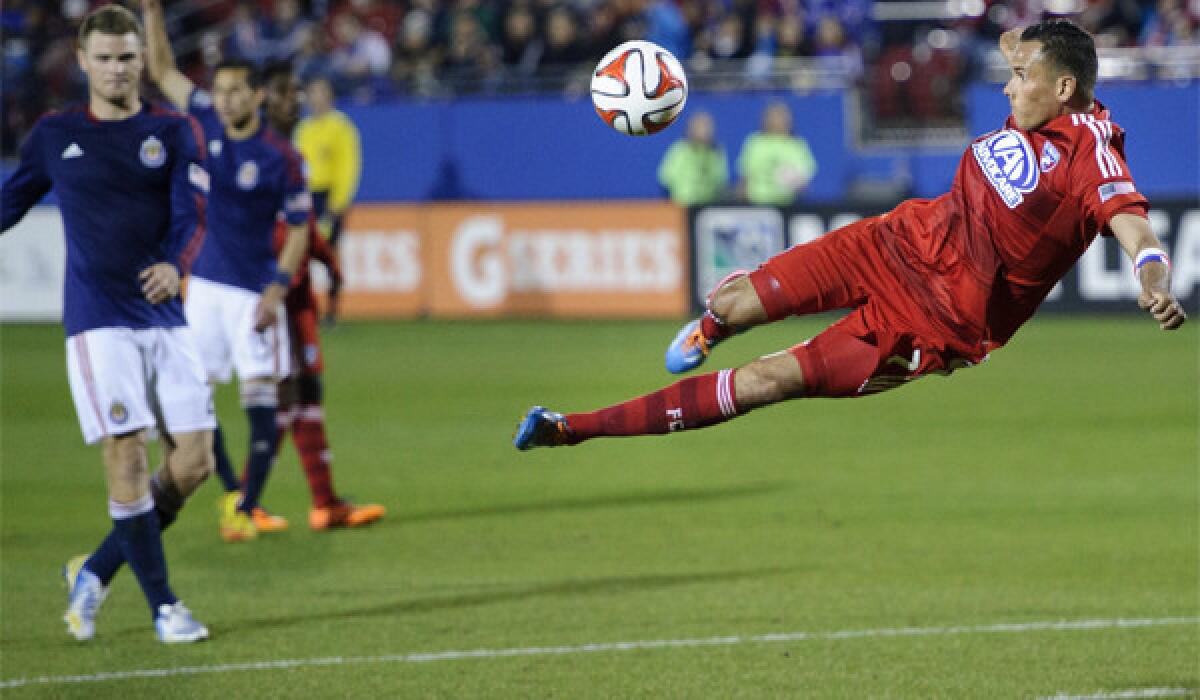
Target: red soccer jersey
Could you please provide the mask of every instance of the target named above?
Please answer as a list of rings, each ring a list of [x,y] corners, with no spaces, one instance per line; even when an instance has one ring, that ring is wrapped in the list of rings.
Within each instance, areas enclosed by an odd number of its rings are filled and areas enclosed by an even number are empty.
[[[919,306],[916,315],[968,356],[981,356],[1005,343],[1034,312],[1059,279],[1071,268],[1100,232],[1108,234],[1107,223],[1119,211],[1144,215],[1149,203],[1136,189],[1124,157],[1124,131],[1110,120],[1108,109],[1097,103],[1092,113],[1061,115],[1033,131],[1020,130],[1010,116],[1004,128],[975,139],[962,158],[950,192],[936,199],[907,201],[885,216],[882,223],[892,234],[884,242],[900,263],[899,280],[910,291],[909,298]]]
[[[308,234],[308,246],[307,251],[299,266],[285,300],[285,305],[289,310],[316,309],[317,303],[313,293],[309,271],[310,260],[316,259],[325,266],[332,280],[340,284],[342,276],[336,253],[320,233],[315,218],[310,216],[307,224]],[[278,255],[286,241],[288,233],[288,227],[285,221],[277,221],[274,234],[274,250]]]

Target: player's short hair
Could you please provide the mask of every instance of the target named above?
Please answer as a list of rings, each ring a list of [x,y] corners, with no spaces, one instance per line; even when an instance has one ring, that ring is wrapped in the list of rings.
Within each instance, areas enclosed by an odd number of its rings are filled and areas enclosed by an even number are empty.
[[[253,89],[259,88],[262,84],[262,74],[257,64],[247,59],[241,58],[224,58],[215,67],[213,71],[214,77],[223,70],[231,70],[244,71],[247,83]]]
[[[89,35],[94,32],[118,36],[122,36],[128,33],[133,33],[137,35],[140,43],[145,40],[142,26],[136,15],[128,9],[120,5],[114,4],[109,4],[100,7],[88,14],[80,24],[77,41],[80,47],[84,46]]]
[[[273,61],[266,64],[261,72],[261,82],[265,85],[280,77],[289,77],[293,76],[293,68],[290,61]]]
[[[1042,55],[1060,69],[1074,76],[1078,85],[1078,90],[1082,97],[1090,100],[1094,93],[1098,70],[1098,61],[1094,41],[1090,34],[1073,23],[1065,19],[1049,19],[1027,27],[1021,34],[1021,41],[1038,41],[1042,43]]]

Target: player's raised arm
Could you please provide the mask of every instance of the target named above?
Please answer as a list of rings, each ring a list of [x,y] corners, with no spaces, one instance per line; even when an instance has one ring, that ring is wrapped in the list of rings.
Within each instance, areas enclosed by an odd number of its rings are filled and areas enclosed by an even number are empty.
[[[161,0],[141,0],[147,45],[147,69],[151,79],[172,104],[181,111],[187,111],[191,94],[195,87],[193,82],[178,70],[169,42]]]
[[[1109,227],[1128,256],[1134,261],[1135,271],[1142,289],[1138,302],[1140,307],[1149,312],[1159,323],[1162,330],[1172,330],[1181,326],[1187,318],[1181,306],[1170,291],[1170,275],[1169,260],[1162,244],[1154,234],[1146,218],[1130,213],[1118,213],[1109,221]]]

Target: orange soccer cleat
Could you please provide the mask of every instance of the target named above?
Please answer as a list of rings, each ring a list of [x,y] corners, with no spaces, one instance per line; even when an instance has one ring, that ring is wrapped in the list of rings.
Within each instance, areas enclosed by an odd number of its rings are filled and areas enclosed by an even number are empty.
[[[367,525],[381,519],[386,513],[386,508],[379,504],[357,505],[343,501],[339,501],[330,506],[312,509],[309,514],[309,525],[312,530],[319,531],[337,527],[358,527]]]
[[[256,507],[252,509],[251,518],[259,533],[273,533],[286,531],[289,525],[288,521],[283,517],[271,514],[261,507]]]

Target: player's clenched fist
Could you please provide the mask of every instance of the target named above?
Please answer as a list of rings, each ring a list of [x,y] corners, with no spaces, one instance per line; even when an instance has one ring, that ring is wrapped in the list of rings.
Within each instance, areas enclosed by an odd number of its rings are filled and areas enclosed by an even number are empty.
[[[178,272],[174,265],[167,263],[158,263],[145,269],[140,273],[139,278],[142,284],[142,293],[149,302],[156,304],[166,301],[179,293],[180,281]]]
[[[1002,34],[999,40],[999,49],[1006,59],[1010,59],[1020,42],[1021,35],[1025,27],[1018,27],[1007,31]]]
[[[1186,321],[1186,315],[1180,303],[1168,292],[1155,291],[1157,292],[1143,292],[1139,297],[1138,303],[1141,308],[1149,312],[1159,323],[1162,330],[1172,330],[1181,326]]]

